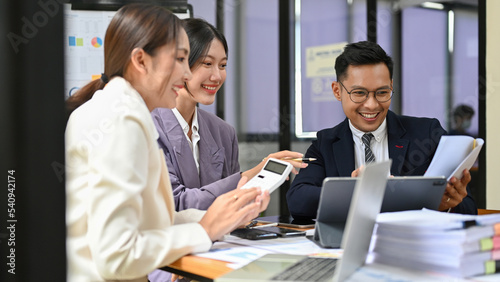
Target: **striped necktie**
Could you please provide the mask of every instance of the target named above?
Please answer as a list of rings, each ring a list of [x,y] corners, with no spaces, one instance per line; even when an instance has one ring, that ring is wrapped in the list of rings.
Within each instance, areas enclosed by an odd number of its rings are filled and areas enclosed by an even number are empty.
[[[367,164],[375,161],[375,157],[370,147],[370,143],[372,138],[374,137],[373,134],[369,133],[362,135],[362,140],[365,146],[365,163]]]

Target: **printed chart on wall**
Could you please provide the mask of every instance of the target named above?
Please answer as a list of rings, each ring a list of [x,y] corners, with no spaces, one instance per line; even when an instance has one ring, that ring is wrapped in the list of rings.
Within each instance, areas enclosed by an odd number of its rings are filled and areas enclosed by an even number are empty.
[[[302,59],[302,63],[306,65],[302,70],[302,84],[300,93],[300,97],[296,97],[296,101],[301,101],[297,104],[296,111],[296,133],[297,137],[316,137],[316,131],[333,126],[345,118],[340,104],[333,95],[331,86],[332,82],[336,80],[336,76],[334,67],[336,58],[342,51],[347,42],[343,42],[332,44],[306,47]],[[320,115],[311,113],[322,113]]]
[[[65,51],[65,99],[74,94],[78,89],[94,79],[98,79],[104,70],[104,39],[107,28],[116,11],[76,10],[72,10],[70,4],[64,4],[65,38],[64,37]],[[188,10],[182,13],[175,13],[180,19],[189,18],[192,13],[192,7],[188,6]]]
[[[103,59],[104,53],[104,38],[107,27],[112,18],[116,12],[114,11],[80,11],[71,10],[70,4],[65,4],[65,36],[64,40],[65,48],[65,76],[66,80],[65,91],[65,99],[73,94],[81,87],[93,79],[99,78],[104,69],[104,63]]]

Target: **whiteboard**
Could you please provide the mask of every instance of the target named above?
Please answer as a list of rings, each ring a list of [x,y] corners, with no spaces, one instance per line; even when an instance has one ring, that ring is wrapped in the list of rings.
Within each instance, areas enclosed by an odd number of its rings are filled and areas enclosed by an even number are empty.
[[[116,11],[76,10],[71,10],[71,4],[64,4],[64,28],[65,72],[65,99],[74,94],[78,89],[94,79],[100,78],[101,73],[104,72],[104,39],[106,30]],[[188,9],[182,13],[174,13],[181,19],[192,17],[192,6],[188,4]]]

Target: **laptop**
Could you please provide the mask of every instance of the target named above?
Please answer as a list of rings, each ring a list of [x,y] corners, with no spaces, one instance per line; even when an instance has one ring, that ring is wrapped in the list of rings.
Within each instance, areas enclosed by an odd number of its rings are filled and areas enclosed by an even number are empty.
[[[392,160],[367,165],[361,176],[357,179],[348,215],[342,243],[344,251],[342,259],[313,257],[285,254],[268,254],[242,267],[216,279],[215,282],[238,281],[343,281],[365,263],[368,252],[375,222],[381,206]],[[309,274],[313,276],[326,269],[330,269],[326,276],[313,278],[304,276]],[[328,204],[329,200],[320,195],[320,204]],[[303,277],[287,277],[295,271]],[[304,263],[312,261],[312,265],[303,266]]]
[[[329,199],[318,206],[318,214],[316,220],[316,228],[313,240],[318,243],[321,247],[330,248],[339,248],[340,246],[343,234],[351,200],[356,182],[356,178],[346,177],[331,177],[324,180],[321,195],[322,199]],[[418,210],[425,208],[433,210],[437,210],[441,201],[442,196],[446,188],[447,181],[444,176],[437,177],[407,176],[405,177],[392,177],[388,179],[381,208],[381,212],[391,212],[409,210]]]

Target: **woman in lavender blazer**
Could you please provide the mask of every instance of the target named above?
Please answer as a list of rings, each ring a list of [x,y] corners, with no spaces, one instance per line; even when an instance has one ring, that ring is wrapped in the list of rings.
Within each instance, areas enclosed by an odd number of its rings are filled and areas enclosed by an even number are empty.
[[[158,142],[165,155],[174,196],[175,206],[177,211],[193,208],[200,209],[207,209],[218,196],[236,188],[237,184],[241,177],[245,176],[249,179],[256,175],[266,162],[262,161],[257,166],[241,173],[238,161],[238,144],[235,129],[230,125],[215,115],[197,108],[197,103],[208,105],[213,103],[217,92],[225,81],[228,47],[224,36],[210,24],[201,19],[188,19],[183,21],[189,38],[191,51],[189,57],[189,65],[193,76],[178,93],[176,109],[158,108],[151,113],[159,135]],[[170,274],[164,271],[157,270],[149,274],[148,279],[153,282],[171,281]],[[298,158],[303,156],[299,152],[281,151],[267,156],[275,158]],[[304,168],[308,164],[299,162],[289,161],[294,167]],[[176,279],[178,275],[174,275],[172,281]],[[294,168],[293,172],[298,173]]]
[[[185,19],[185,28],[189,38],[191,50],[189,57],[189,63],[193,76],[178,93],[176,109],[158,108],[152,112],[153,119],[160,136],[158,142],[164,152],[169,170],[176,208],[177,212],[188,208],[207,209],[218,196],[235,188],[242,175],[249,179],[257,174],[263,166],[265,161],[245,172],[240,172],[238,160],[238,143],[235,129],[230,125],[215,115],[198,108],[197,103],[208,105],[213,103],[217,92],[225,81],[228,49],[225,36],[209,23],[201,19]],[[293,158],[302,157],[301,153],[286,151],[282,151],[267,156],[277,158]],[[289,161],[296,167],[301,168],[308,165],[304,163]]]

